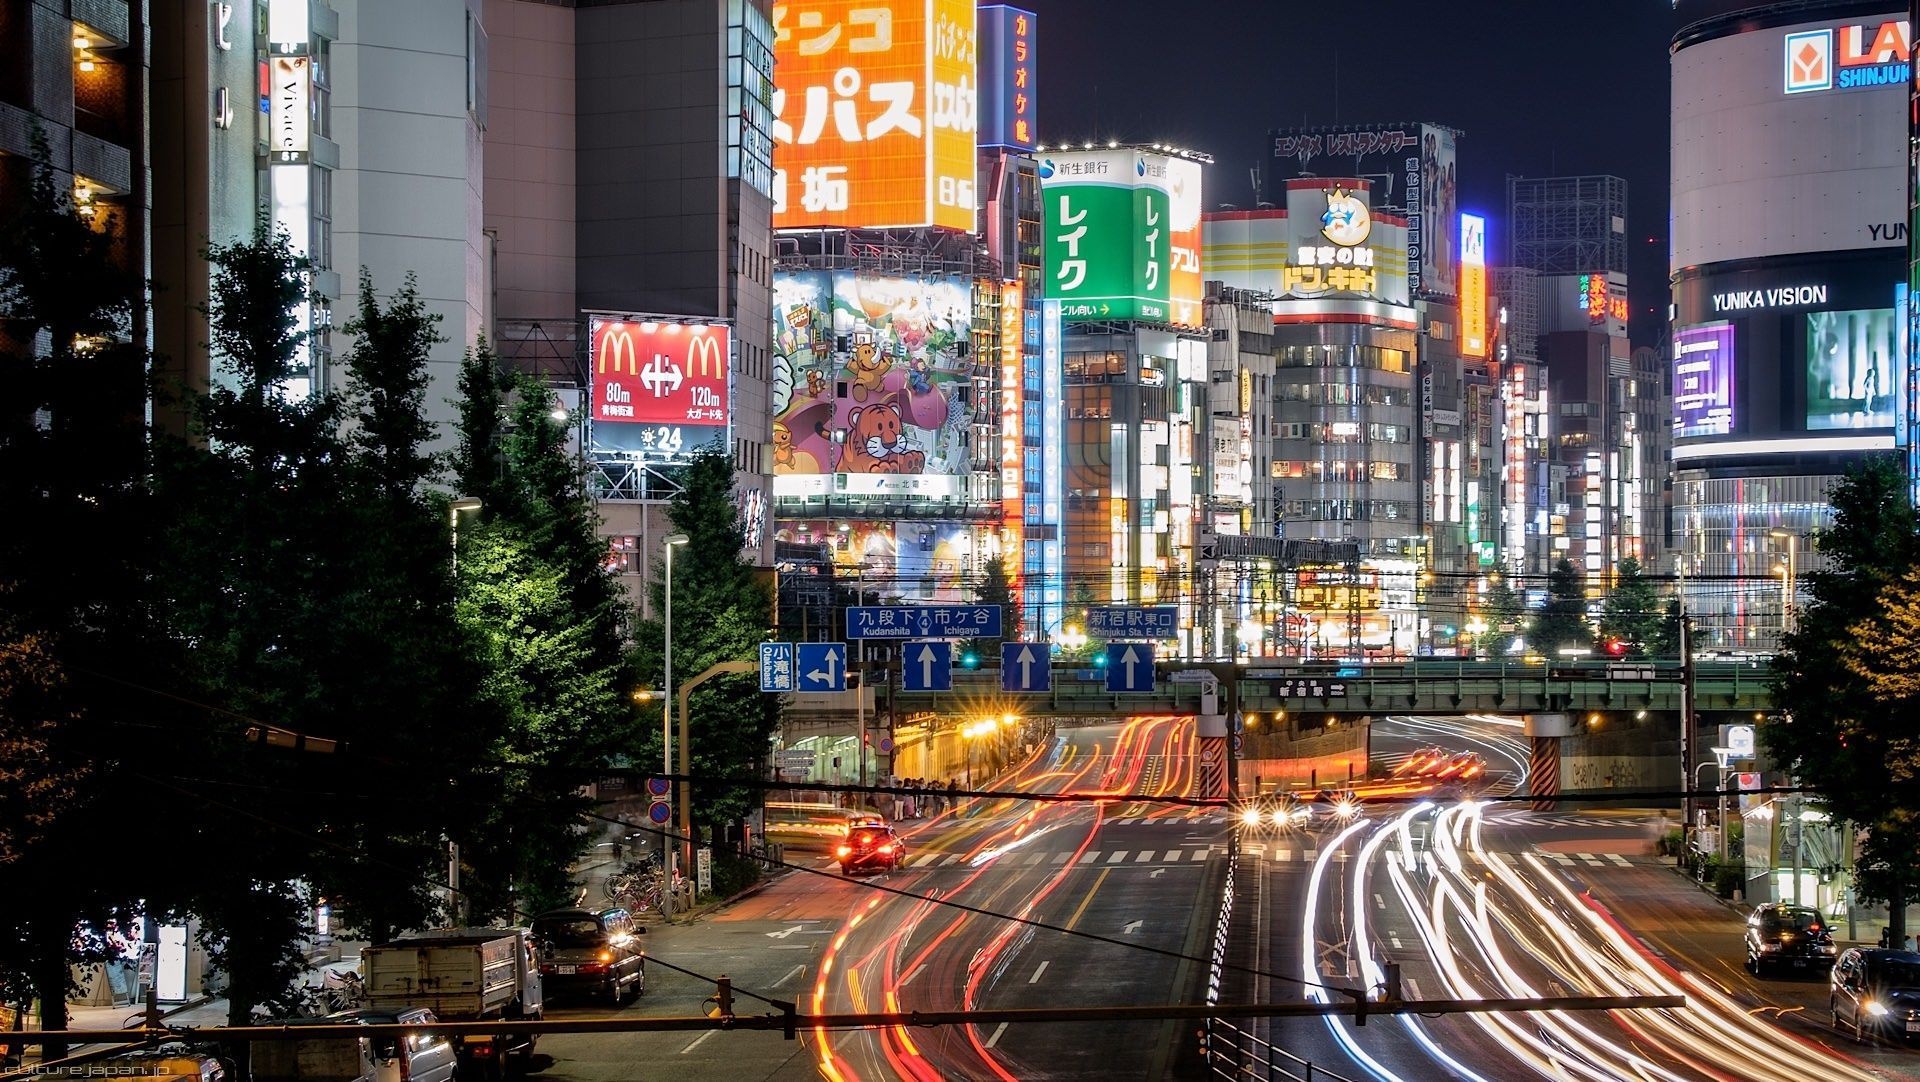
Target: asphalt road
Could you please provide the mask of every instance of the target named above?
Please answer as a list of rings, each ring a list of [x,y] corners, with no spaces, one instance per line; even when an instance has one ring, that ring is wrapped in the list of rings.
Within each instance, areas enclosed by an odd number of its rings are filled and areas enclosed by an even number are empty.
[[[739,1014],[763,1010],[748,993],[793,1000],[809,1012],[1134,1005],[1191,1001],[1204,967],[1147,949],[1204,956],[1210,885],[1223,870],[1226,826],[1220,815],[1143,802],[1031,803],[1006,798],[900,826],[909,848],[906,866],[889,876],[842,879],[824,854],[790,853],[801,867],[758,894],[696,924],[655,927],[649,934],[649,991],[622,1016],[697,1014],[712,986],[657,963],[733,978]],[[1144,1080],[1173,1076],[1175,1053],[1188,1036],[1170,1022],[1033,1024],[803,1033],[797,1042],[755,1032],[552,1035],[542,1040],[536,1078],[546,1082],[630,1082],[634,1079],[923,1079]],[[1161,718],[1067,731],[995,786],[1026,791],[1185,795],[1193,784],[1192,721]],[[553,1017],[605,1017],[606,1008],[560,1005]],[[1014,914],[1059,930],[1036,928],[1002,918]]]
[[[1857,1047],[1825,1031],[1825,985],[1818,980],[1756,980],[1743,972],[1739,942],[1742,914],[1682,879],[1652,854],[1662,822],[1647,813],[1534,813],[1514,805],[1466,805],[1437,794],[1434,808],[1376,805],[1351,822],[1323,817],[1305,831],[1247,831],[1237,879],[1245,893],[1244,961],[1269,975],[1251,979],[1254,992],[1281,1000],[1340,995],[1320,988],[1379,986],[1389,960],[1401,966],[1403,994],[1412,999],[1579,994],[1685,994],[1690,1004],[1684,1010],[1378,1019],[1290,1020],[1248,1024],[1257,1050],[1302,1075],[1287,1053],[1315,1064],[1315,1078],[1426,1079],[1859,1079],[1920,1077],[1920,1057],[1903,1048]],[[1511,729],[1457,719],[1420,719],[1375,728],[1375,753],[1398,758],[1429,744],[1483,751],[1492,766]],[[1496,786],[1519,784],[1517,773],[1490,777]]]

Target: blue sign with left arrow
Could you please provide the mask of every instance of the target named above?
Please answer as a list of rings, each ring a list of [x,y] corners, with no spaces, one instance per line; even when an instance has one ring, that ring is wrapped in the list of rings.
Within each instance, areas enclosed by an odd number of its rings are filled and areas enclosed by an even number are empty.
[[[845,642],[796,643],[797,657],[795,673],[797,680],[797,690],[809,692],[845,692],[847,685],[846,662],[847,648]]]
[[[1105,687],[1108,692],[1152,692],[1155,688],[1154,647],[1149,643],[1109,643],[1106,650]]]
[[[922,641],[904,643],[901,664],[902,689],[913,692],[950,691],[952,686],[953,643],[944,640]]]
[[[1001,683],[1003,692],[1046,692],[1051,691],[1050,647],[1043,643],[1004,642],[1001,646]]]

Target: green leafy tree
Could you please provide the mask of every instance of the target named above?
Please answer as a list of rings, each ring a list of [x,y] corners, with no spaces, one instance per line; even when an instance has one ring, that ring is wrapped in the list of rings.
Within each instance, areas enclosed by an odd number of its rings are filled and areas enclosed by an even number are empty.
[[[1617,640],[1626,645],[1628,658],[1642,659],[1653,654],[1653,648],[1662,644],[1666,616],[1655,585],[1643,572],[1639,562],[1634,556],[1626,556],[1617,564],[1614,584],[1604,598],[1599,628],[1602,641]]]
[[[1808,600],[1773,661],[1775,713],[1762,723],[1760,735],[1770,755],[1839,818],[1866,828],[1856,866],[1859,895],[1888,903],[1894,942],[1904,935],[1904,909],[1920,889],[1920,868],[1911,857],[1920,839],[1920,700],[1915,697],[1915,634],[1920,631],[1920,576],[1920,526],[1897,458],[1876,458],[1851,470],[1829,492],[1835,524],[1814,538],[1821,563],[1803,577]]]
[[[1527,640],[1532,652],[1552,658],[1563,648],[1591,646],[1594,633],[1586,615],[1586,606],[1581,578],[1568,559],[1562,558],[1554,566],[1549,575],[1548,596],[1544,605],[1535,615],[1527,634]]]
[[[502,381],[499,359],[483,336],[463,356],[458,379],[457,418],[457,443],[452,455],[451,469],[458,494],[480,499],[484,505],[496,504],[502,471],[502,394],[508,386]]]
[[[467,894],[477,914],[506,916],[561,904],[571,898],[568,868],[590,839],[578,826],[588,805],[576,794],[585,775],[618,762],[637,747],[637,716],[624,691],[630,681],[619,631],[620,594],[606,566],[608,550],[584,490],[579,462],[567,452],[566,433],[552,416],[556,403],[545,385],[526,376],[514,381],[510,406],[496,383],[484,376],[484,346],[469,357],[461,404],[462,484],[473,483],[485,472],[485,446],[498,445],[500,470],[475,528],[460,531],[459,620],[479,644],[485,668],[480,697],[503,721],[492,754],[501,767],[485,832],[486,842],[463,855],[472,865]],[[494,427],[503,409],[511,416],[504,429]]]
[[[700,451],[681,472],[681,489],[669,507],[670,521],[690,539],[673,566],[675,613],[699,615],[676,620],[674,628],[674,677],[679,686],[718,662],[754,659],[758,643],[771,638],[774,600],[770,583],[744,554],[745,535],[735,495],[732,462],[722,450]],[[698,776],[749,780],[757,778],[780,718],[777,698],[759,693],[753,674],[721,676],[701,686],[689,697],[690,768]],[[693,817],[711,836],[743,820],[754,800],[752,788],[705,781],[693,787]],[[662,679],[663,625],[649,620],[638,629],[633,670],[648,684]],[[664,603],[664,575],[655,577],[656,610]],[[651,739],[648,762],[657,760],[660,749],[657,739]]]
[[[384,307],[370,277],[362,273],[359,314],[345,329],[358,340],[345,358],[347,419],[346,498],[335,509],[337,530],[353,542],[331,556],[345,571],[322,619],[332,631],[313,642],[306,661],[315,678],[333,690],[334,732],[359,750],[354,767],[331,784],[341,798],[327,801],[327,837],[311,880],[338,908],[344,926],[375,942],[430,923],[438,913],[432,884],[445,878],[447,838],[464,838],[476,832],[499,715],[476,698],[484,673],[478,644],[456,623],[447,502],[428,488],[438,475],[423,410],[429,352],[438,341],[438,316],[427,313],[410,278]]]
[[[0,878],[15,888],[0,891],[0,996],[15,1004],[37,997],[44,1029],[65,1029],[70,963],[98,957],[98,943],[76,935],[76,924],[129,905],[151,860],[141,851],[109,870],[87,849],[94,840],[117,829],[126,807],[108,794],[148,792],[130,770],[155,766],[168,741],[155,738],[172,719],[164,703],[135,692],[170,670],[170,657],[153,633],[145,572],[152,522],[142,480],[146,468],[142,421],[145,352],[125,341],[141,283],[114,260],[124,219],[105,203],[81,215],[53,171],[44,133],[33,132],[34,173],[25,198],[0,211],[0,504],[9,515],[0,543]]]
[[[1506,657],[1514,641],[1521,634],[1525,605],[1524,598],[1504,576],[1496,574],[1489,577],[1488,586],[1481,596],[1478,614],[1485,627],[1475,640],[1475,652],[1481,656]]]
[[[199,728],[179,830],[201,851],[233,854],[235,859],[203,862],[188,879],[190,908],[200,917],[209,958],[226,973],[230,1022],[245,1024],[254,1005],[282,1003],[306,961],[300,946],[313,899],[301,880],[312,873],[324,823],[320,801],[267,799],[332,786],[314,758],[256,746],[248,738],[255,719],[299,733],[345,739],[335,674],[325,662],[339,629],[335,599],[352,592],[350,550],[363,540],[342,529],[354,488],[338,431],[343,409],[332,394],[290,395],[304,335],[295,325],[294,307],[307,299],[306,262],[290,250],[286,235],[261,231],[245,240],[208,249],[214,279],[209,309],[211,348],[228,376],[196,403],[196,440],[161,442],[155,482],[165,520],[164,558],[155,572],[173,634],[185,649],[179,676],[192,698],[221,706]]]
[[[983,605],[1001,606],[1003,617],[1002,637],[978,638],[965,641],[965,649],[972,651],[982,664],[998,664],[1001,644],[1006,641],[1019,641],[1021,637],[1021,612],[1008,575],[1004,556],[997,556],[986,563],[982,579],[974,589],[974,602]]]

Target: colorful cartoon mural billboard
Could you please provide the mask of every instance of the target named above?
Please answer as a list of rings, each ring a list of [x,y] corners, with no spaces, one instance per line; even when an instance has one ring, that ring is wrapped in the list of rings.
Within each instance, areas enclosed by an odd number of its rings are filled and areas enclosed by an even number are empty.
[[[835,491],[850,493],[959,495],[962,476],[969,471],[967,391],[971,372],[971,284],[965,277],[895,277],[844,271],[801,271],[777,273],[774,286],[774,359],[772,397],[775,477],[834,474],[872,478],[866,483],[837,485]],[[892,481],[911,477],[940,477],[943,484]],[[776,483],[776,493],[802,495],[800,488]]]
[[[776,531],[777,541],[805,544],[827,544],[845,582],[854,581],[854,569],[859,567],[859,578],[882,597],[911,601],[960,603],[974,600],[972,587],[965,584],[977,580],[976,553],[984,553],[988,537],[976,535],[976,527],[960,522],[912,520],[843,521],[780,521]]]

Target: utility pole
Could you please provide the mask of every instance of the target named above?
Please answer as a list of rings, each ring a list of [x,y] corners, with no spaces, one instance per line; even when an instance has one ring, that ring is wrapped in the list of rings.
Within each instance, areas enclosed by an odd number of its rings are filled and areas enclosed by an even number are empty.
[[[1682,712],[1680,742],[1683,776],[1681,808],[1681,841],[1679,859],[1685,862],[1691,835],[1692,801],[1688,795],[1694,785],[1693,752],[1695,722],[1695,673],[1691,640],[1691,620],[1685,609],[1683,588],[1682,609],[1680,617],[1679,640],[1682,668]]]

